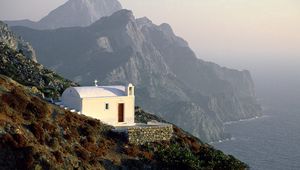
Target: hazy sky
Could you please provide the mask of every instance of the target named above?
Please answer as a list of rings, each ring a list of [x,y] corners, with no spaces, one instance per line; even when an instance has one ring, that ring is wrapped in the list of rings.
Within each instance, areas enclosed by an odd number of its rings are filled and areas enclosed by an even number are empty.
[[[290,88],[299,89],[300,83],[300,0],[120,0],[124,8],[133,10],[136,17],[146,16],[156,24],[167,22],[172,26],[177,35],[181,36],[188,41],[190,45],[200,58],[207,60],[216,62],[222,65],[240,69],[249,69],[253,74],[259,85],[264,84],[266,77],[272,77],[267,80],[272,86],[278,86],[277,80],[281,80],[283,85],[285,79],[289,81],[290,86],[285,88]],[[28,18],[34,20],[38,20],[47,14],[48,12],[67,0],[0,0],[0,20]]]
[[[247,62],[258,62],[253,58],[260,58],[264,63],[271,59],[276,61],[280,61],[285,57],[284,61],[291,60],[300,60],[300,0],[150,0],[121,0],[124,6],[132,9],[137,16],[147,15],[156,23],[167,22],[171,24],[177,34],[188,40],[190,44],[197,53],[202,58],[215,60],[225,64],[238,66],[247,67]],[[235,59],[237,64],[233,63]],[[245,65],[241,65],[244,61]],[[229,62],[223,61],[228,60]]]

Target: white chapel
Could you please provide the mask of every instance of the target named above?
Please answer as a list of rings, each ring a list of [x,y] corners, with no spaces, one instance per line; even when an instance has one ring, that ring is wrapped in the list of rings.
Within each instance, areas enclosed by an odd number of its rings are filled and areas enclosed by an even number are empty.
[[[135,102],[134,87],[131,83],[127,86],[97,86],[95,82],[95,86],[77,87],[70,87],[65,90],[62,95],[61,101],[63,105],[80,113],[90,117],[98,119],[107,124],[114,126],[127,126],[134,125],[134,110]]]

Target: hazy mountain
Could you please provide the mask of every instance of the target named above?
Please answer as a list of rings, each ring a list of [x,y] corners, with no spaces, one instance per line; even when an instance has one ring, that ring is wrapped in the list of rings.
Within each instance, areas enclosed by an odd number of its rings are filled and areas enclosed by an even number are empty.
[[[17,51],[22,51],[23,54],[28,58],[36,62],[36,56],[35,51],[30,44],[22,39],[21,37],[17,36],[12,32],[11,31],[6,24],[1,21],[0,22],[0,42],[9,46],[13,49]]]
[[[255,115],[259,109],[255,97],[254,83],[253,82],[250,74],[248,70],[240,71],[226,68],[210,62],[206,62],[197,58],[186,42],[181,38],[176,36],[173,32],[171,27],[167,24],[162,24],[159,26],[154,25],[150,20],[146,18],[137,19],[137,22],[141,31],[149,42],[150,40],[163,57],[166,64],[176,76],[176,78],[185,83],[186,86],[191,89],[209,97],[209,108],[218,114],[223,121],[227,121],[236,119],[237,114],[242,118]],[[188,94],[189,97],[194,96],[193,94]],[[234,107],[230,108],[231,103]],[[196,102],[198,100],[196,96]],[[250,104],[248,108],[247,104]]]
[[[260,107],[257,103],[252,80],[249,71],[240,71],[224,68],[214,64],[197,59],[193,52],[182,38],[175,36],[169,24],[155,25],[146,18],[136,20],[131,12],[126,10],[121,10],[108,17],[104,17],[88,27],[78,27],[53,30],[35,30],[23,27],[13,27],[14,31],[21,35],[33,44],[39,56],[38,61],[68,78],[83,84],[92,84],[94,79],[98,79],[103,84],[122,84],[132,82],[137,86],[137,104],[149,111],[158,113],[169,121],[173,122],[197,136],[206,141],[214,140],[224,137],[222,122],[241,119],[260,115]]]
[[[25,26],[30,28],[39,29],[52,29],[64,27],[83,26],[87,26],[104,16],[108,16],[117,11],[122,9],[121,4],[116,0],[69,0],[64,4],[52,11],[46,16],[39,21],[35,22],[29,20],[9,21],[5,21],[8,25],[13,26]]]

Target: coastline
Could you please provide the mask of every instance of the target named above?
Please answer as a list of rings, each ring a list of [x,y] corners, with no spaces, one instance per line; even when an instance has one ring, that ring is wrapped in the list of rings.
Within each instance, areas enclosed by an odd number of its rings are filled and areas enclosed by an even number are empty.
[[[243,122],[251,121],[254,120],[258,119],[265,118],[269,117],[271,115],[268,115],[264,114],[260,116],[256,116],[251,118],[242,119],[234,121],[230,121],[226,122],[223,123],[224,126],[238,123]]]

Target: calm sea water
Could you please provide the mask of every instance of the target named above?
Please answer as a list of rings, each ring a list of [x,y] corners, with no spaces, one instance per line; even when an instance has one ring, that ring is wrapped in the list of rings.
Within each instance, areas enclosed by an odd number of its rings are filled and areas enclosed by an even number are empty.
[[[214,147],[234,156],[248,164],[252,170],[300,170],[300,108],[299,111],[292,111],[287,113],[283,112],[278,112],[268,113],[264,116],[260,118],[250,120],[228,123],[225,128],[226,131],[232,134],[233,138],[230,140],[221,142],[213,143]]]

